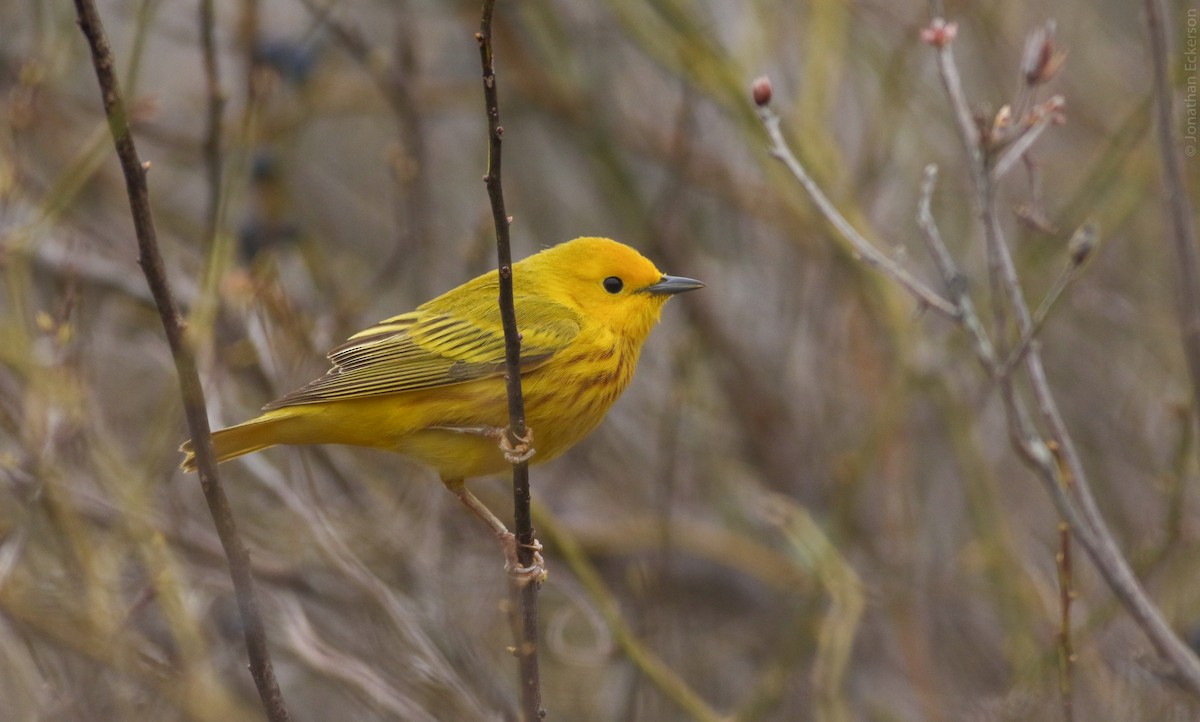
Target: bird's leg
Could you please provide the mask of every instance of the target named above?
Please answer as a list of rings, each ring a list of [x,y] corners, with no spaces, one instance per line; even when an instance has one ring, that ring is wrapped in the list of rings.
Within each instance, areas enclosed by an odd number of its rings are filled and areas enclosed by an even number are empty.
[[[443,483],[460,501],[489,527],[495,535],[503,550],[506,561],[505,569],[509,575],[525,583],[541,583],[546,579],[547,573],[541,551],[543,547],[539,541],[535,539],[528,546],[533,552],[530,566],[521,566],[517,553],[517,540],[515,536],[494,513],[465,487],[464,479],[457,479],[442,479]]]
[[[510,441],[509,430],[504,427],[482,426],[431,426],[430,429],[448,431],[458,433],[475,435],[496,440],[507,462],[514,464],[526,462],[533,457],[536,451],[533,447],[533,433],[531,428],[527,427],[525,436],[518,439],[515,445]]]

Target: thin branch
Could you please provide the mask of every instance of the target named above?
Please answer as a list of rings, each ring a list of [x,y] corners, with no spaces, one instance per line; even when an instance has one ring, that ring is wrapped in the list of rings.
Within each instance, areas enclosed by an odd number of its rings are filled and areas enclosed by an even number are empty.
[[[926,35],[926,40],[936,48],[937,67],[952,106],[959,130],[959,135],[969,160],[972,171],[982,166],[984,161],[979,128],[971,111],[962,86],[961,78],[950,50],[950,45],[957,33],[956,23],[948,23],[936,15],[929,26],[930,35]],[[977,192],[980,186],[976,177]]]
[[[1075,659],[1071,634],[1071,608],[1074,597],[1070,538],[1070,528],[1066,523],[1059,523],[1059,536],[1060,548],[1056,558],[1059,585],[1060,627],[1058,634],[1059,662],[1059,688],[1064,718],[1065,722],[1074,722],[1073,687],[1073,670]]]
[[[1016,163],[1021,161],[1047,128],[1055,122],[1064,102],[1061,96],[1054,96],[1034,110],[1025,127],[1020,134],[1007,148],[1004,154],[999,157],[991,171],[992,182],[1000,180]]]
[[[954,305],[924,283],[910,274],[892,259],[879,250],[849,223],[812,179],[789,147],[780,130],[780,118],[764,103],[758,105],[758,114],[771,142],[770,153],[782,162],[799,182],[818,207],[822,214],[848,242],[861,260],[892,278],[916,298],[922,305],[933,309],[951,319],[958,319],[958,310]]]
[[[1021,362],[1033,339],[1040,331],[1051,311],[1066,289],[1077,276],[1079,269],[1095,247],[1097,231],[1094,223],[1089,222],[1078,228],[1068,244],[1069,254],[1066,264],[1033,315],[1033,324],[1027,333],[1023,334],[1015,347],[996,372],[1000,375],[1007,375]]]
[[[104,109],[125,179],[139,251],[139,261],[156,304],[178,374],[189,431],[195,447],[201,485],[228,561],[242,620],[252,675],[268,718],[272,722],[283,722],[290,719],[274,674],[267,646],[265,629],[255,592],[248,553],[237,532],[236,525],[219,480],[213,455],[205,402],[194,357],[185,337],[185,329],[173,297],[159,250],[149,200],[145,166],[140,160],[132,137],[124,104],[113,68],[113,55],[93,0],[75,0],[78,22],[89,44]]]
[[[942,276],[946,290],[957,309],[958,318],[971,339],[977,356],[990,373],[994,372],[996,359],[992,344],[976,313],[973,302],[968,292],[968,281],[949,252],[943,240],[931,210],[931,200],[938,173],[937,165],[929,164],[925,168],[921,185],[917,221],[930,252]]]
[[[506,212],[502,186],[502,137],[492,41],[492,23],[495,0],[483,0],[480,30],[476,36],[479,45],[489,142],[487,172],[484,178],[492,210],[497,245],[500,312],[505,336],[506,370],[510,441],[514,444],[528,444],[531,437],[525,423],[525,413],[520,374],[520,335],[517,327],[513,295],[513,274],[509,231],[511,220]],[[546,712],[541,708],[538,652],[537,585],[512,576],[513,595],[520,600],[520,622],[514,622],[524,722],[532,722],[544,718]],[[531,511],[531,500],[527,462],[513,463],[514,526],[520,565],[530,568],[534,563],[534,536]]]
[[[1067,430],[1051,391],[1041,362],[1038,344],[1035,338],[1026,357],[1026,366],[1033,391],[1043,418],[1048,425],[1064,467],[1073,482],[1072,488],[1084,527],[1070,517],[1065,517],[1072,526],[1072,531],[1088,553],[1113,592],[1143,631],[1156,650],[1171,666],[1176,679],[1195,696],[1200,697],[1200,659],[1176,634],[1159,609],[1149,597],[1134,573],[1103,518],[1082,465],[1081,459]]]
[[[1153,62],[1154,95],[1167,208],[1170,218],[1179,279],[1178,295],[1183,348],[1192,383],[1194,412],[1200,417],[1200,253],[1180,153],[1180,143],[1174,121],[1173,95],[1168,76],[1168,43],[1163,24],[1163,10],[1161,0],[1145,0],[1147,22],[1150,38],[1150,50]]]

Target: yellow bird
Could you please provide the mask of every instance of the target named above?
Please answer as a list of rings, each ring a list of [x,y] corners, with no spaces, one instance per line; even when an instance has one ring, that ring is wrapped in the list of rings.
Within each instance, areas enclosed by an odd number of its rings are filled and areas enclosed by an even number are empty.
[[[325,375],[267,405],[259,417],[212,434],[218,462],[280,444],[349,444],[398,452],[436,470],[447,487],[504,539],[508,529],[463,486],[466,478],[495,474],[508,468],[515,454],[503,448],[508,424],[504,337],[498,306],[498,273],[493,270],[419,306],[415,311],[389,318],[356,334],[327,355],[334,365]],[[641,348],[671,295],[704,287],[698,280],[665,275],[636,250],[607,238],[583,237],[549,248],[513,265],[514,301],[518,328],[522,337],[520,363],[528,429],[537,431],[535,464],[557,457],[592,431],[631,381]],[[190,440],[182,445],[184,470],[195,470],[195,458]]]

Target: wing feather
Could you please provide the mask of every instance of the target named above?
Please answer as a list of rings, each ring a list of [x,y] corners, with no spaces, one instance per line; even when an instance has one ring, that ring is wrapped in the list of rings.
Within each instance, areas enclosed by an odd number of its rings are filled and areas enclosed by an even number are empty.
[[[354,335],[327,355],[334,366],[323,376],[264,407],[268,410],[293,405],[388,394],[455,384],[503,374],[505,353],[502,326],[493,294],[482,294],[482,301],[464,305],[444,296],[413,311],[385,320]],[[541,298],[527,296],[515,298],[518,326],[522,333],[521,366],[523,372],[541,365],[576,338],[582,321],[576,312],[560,304]]]

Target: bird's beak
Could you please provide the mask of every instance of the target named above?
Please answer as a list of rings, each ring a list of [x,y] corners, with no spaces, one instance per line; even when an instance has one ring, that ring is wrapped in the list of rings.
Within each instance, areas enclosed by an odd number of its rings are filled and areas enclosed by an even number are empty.
[[[705,284],[697,280],[684,277],[665,275],[660,281],[643,289],[644,292],[660,295],[672,295],[705,287]]]

